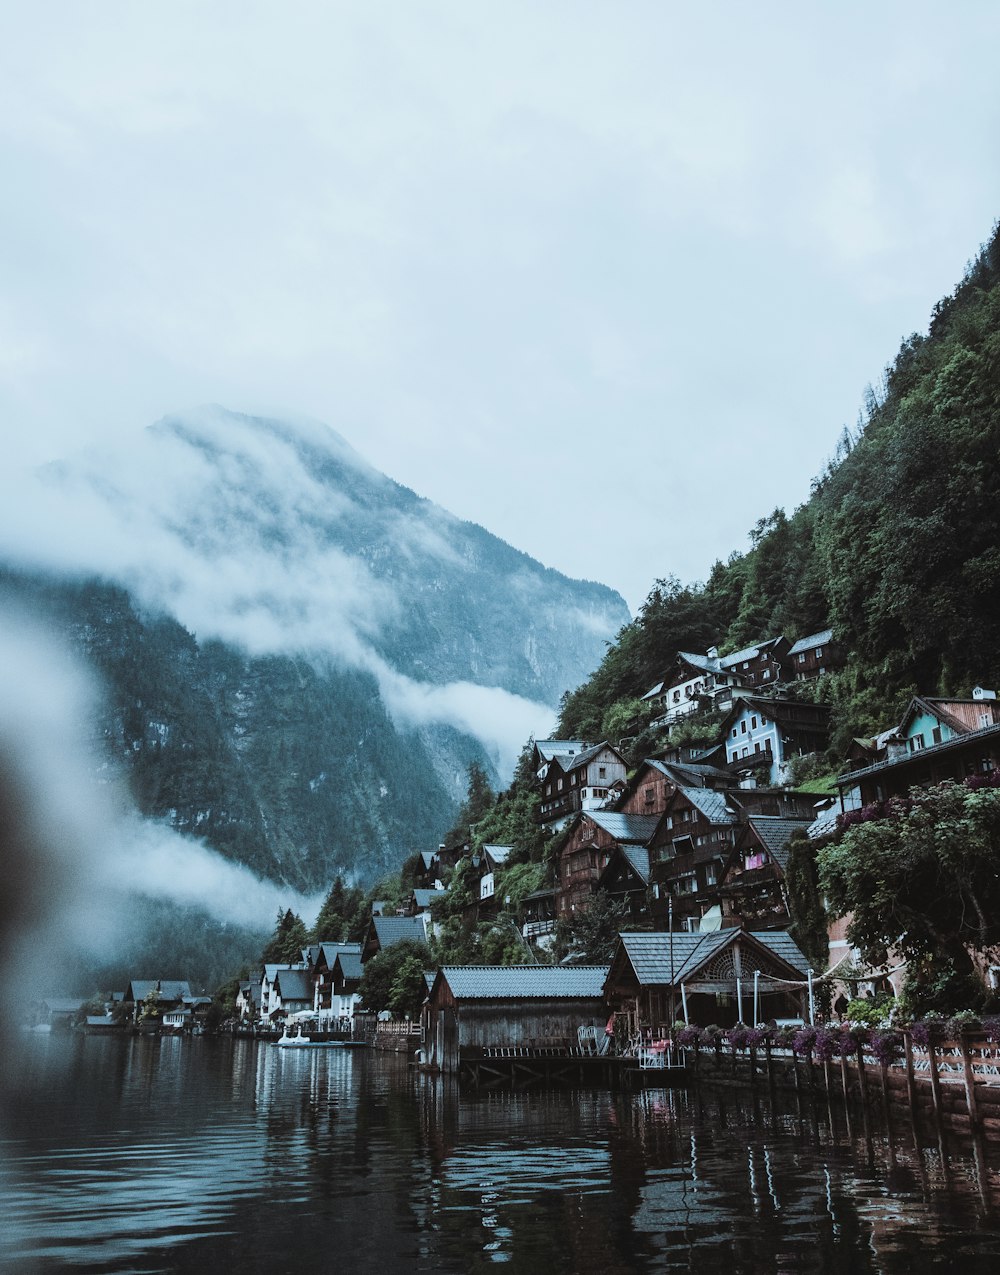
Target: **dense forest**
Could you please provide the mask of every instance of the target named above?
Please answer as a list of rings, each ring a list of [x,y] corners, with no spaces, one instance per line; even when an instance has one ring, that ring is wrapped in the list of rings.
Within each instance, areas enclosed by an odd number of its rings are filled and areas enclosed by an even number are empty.
[[[935,305],[927,334],[907,339],[876,389],[870,387],[855,431],[845,429],[832,460],[813,484],[812,496],[789,516],[778,508],[750,531],[750,549],[714,564],[706,582],[684,585],[675,579],[658,580],[635,620],[623,627],[594,675],[562,701],[559,735],[594,740],[636,733],[640,753],[657,743],[642,731],[641,695],[665,674],[677,649],[734,651],[780,632],[793,639],[831,626],[848,656],[845,669],[823,678],[816,692],[833,706],[833,752],[839,755],[852,735],[870,734],[892,723],[912,693],[967,694],[975,684],[995,686],[1000,678],[1000,227],[951,295]]]

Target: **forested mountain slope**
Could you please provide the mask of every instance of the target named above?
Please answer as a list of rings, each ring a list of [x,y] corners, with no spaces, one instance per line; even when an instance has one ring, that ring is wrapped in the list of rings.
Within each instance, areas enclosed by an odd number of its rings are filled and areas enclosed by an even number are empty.
[[[750,550],[714,565],[706,582],[685,587],[675,580],[659,580],[637,617],[623,628],[594,676],[563,702],[559,733],[565,737],[600,738],[628,715],[626,703],[660,679],[678,649],[703,650],[712,643],[725,652],[781,632],[791,639],[831,626],[849,655],[845,669],[824,679],[818,692],[834,706],[834,748],[842,748],[850,736],[888,725],[910,693],[967,694],[974,684],[1000,684],[1000,232],[996,230],[953,293],[935,306],[927,334],[910,336],[886,371],[880,388],[867,391],[866,413],[854,435],[845,431],[833,460],[815,484],[810,499],[789,516],[777,509],[752,529]]]

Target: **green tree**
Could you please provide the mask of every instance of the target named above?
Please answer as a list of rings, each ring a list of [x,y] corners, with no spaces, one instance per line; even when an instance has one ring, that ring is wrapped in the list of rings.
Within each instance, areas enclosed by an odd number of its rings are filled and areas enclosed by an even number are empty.
[[[283,914],[279,909],[274,934],[262,953],[262,963],[295,963],[301,960],[302,949],[309,943],[308,932],[302,919],[289,908]]]
[[[834,916],[851,916],[847,938],[872,965],[885,965],[891,951],[909,962],[906,990],[915,1010],[957,1010],[980,1002],[983,993],[970,953],[987,949],[1000,938],[995,918],[1000,917],[1000,789],[947,783],[924,789],[912,789],[908,797],[890,802],[883,816],[855,824],[837,841],[818,853],[819,882]]]
[[[359,887],[347,887],[339,874],[334,880],[317,917],[313,932],[313,942],[339,942],[344,941],[353,918],[364,899],[364,893]]]
[[[412,940],[404,940],[381,950],[365,964],[359,988],[359,994],[366,1010],[377,1012],[388,1008],[396,1012],[411,1012],[416,992],[416,984],[413,973],[415,967],[421,976],[433,963],[428,945]],[[416,1003],[417,1010],[424,997],[421,989],[420,999]],[[397,1009],[397,1005],[405,1005],[407,1009]]]
[[[628,905],[623,901],[615,901],[607,891],[597,889],[591,897],[585,911],[575,914],[570,922],[560,922],[557,940],[571,954],[590,964],[603,964],[609,962],[617,944],[620,932],[627,927]]]
[[[465,843],[471,840],[473,826],[488,813],[493,803],[494,796],[487,774],[479,762],[472,762],[468,768],[467,796],[460,809],[455,822],[445,838],[447,844]]]

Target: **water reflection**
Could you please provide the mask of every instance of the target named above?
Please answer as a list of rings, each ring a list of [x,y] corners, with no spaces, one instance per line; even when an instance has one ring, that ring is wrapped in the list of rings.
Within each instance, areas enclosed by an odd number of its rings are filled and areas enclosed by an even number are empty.
[[[461,1093],[453,1082],[420,1079],[395,1059],[343,1050],[284,1051],[250,1042],[44,1037],[25,1041],[10,1077],[3,1150],[8,1173],[2,1197],[7,1262],[16,1270],[201,1271],[212,1265],[249,1271],[390,1270],[478,1271],[503,1263],[512,1270],[585,1273],[654,1270],[883,1272],[997,1269],[1000,1244],[991,1209],[999,1205],[997,1175],[954,1148],[947,1163],[937,1150],[898,1141],[891,1155],[884,1136],[855,1137],[840,1112],[743,1095],[654,1091],[628,1096],[601,1092]]]

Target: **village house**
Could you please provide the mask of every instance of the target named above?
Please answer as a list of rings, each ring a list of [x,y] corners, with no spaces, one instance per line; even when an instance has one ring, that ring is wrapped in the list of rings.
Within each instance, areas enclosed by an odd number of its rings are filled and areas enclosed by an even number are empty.
[[[603,1028],[606,1018],[603,988],[608,966],[543,966],[444,966],[437,973],[421,1014],[425,1061],[434,1071],[457,1072],[464,1061],[482,1058],[486,1050],[498,1048],[564,1048],[577,1043],[579,1027]]]
[[[728,770],[745,777],[758,774],[766,776],[765,786],[787,785],[792,779],[792,761],[796,757],[824,751],[828,745],[830,710],[828,706],[783,699],[748,696],[738,701],[722,721],[720,731],[725,742]]]
[[[235,1003],[237,1017],[243,1022],[252,1022],[260,1017],[261,1005],[261,982],[259,978],[240,980]]]
[[[309,969],[313,990],[313,1009],[317,1012],[327,1012],[340,1016],[340,1009],[337,1000],[334,971],[338,956],[342,954],[356,957],[360,967],[361,944],[353,942],[325,942],[318,945],[317,957]]]
[[[541,948],[548,948],[553,944],[556,925],[556,891],[554,887],[548,887],[528,894],[521,900],[520,915],[522,936],[529,942]]]
[[[718,887],[723,865],[734,843],[739,816],[724,792],[704,787],[675,787],[649,845],[651,894],[650,915],[654,928],[665,929],[672,923],[675,929],[696,930],[713,907],[719,908]]]
[[[598,879],[596,888],[606,893],[617,903],[624,904],[627,909],[626,918],[631,925],[650,925],[649,895],[650,875],[650,855],[646,848],[639,845],[619,844],[612,850],[608,864]]]
[[[555,754],[548,763],[541,784],[541,802],[538,815],[539,822],[550,825],[555,829],[561,828],[579,811],[600,810],[619,790],[626,780],[627,766],[621,754],[604,741],[573,755]]]
[[[283,970],[308,970],[307,962],[303,961],[296,963],[264,963],[261,972],[260,1013],[262,1020],[267,1021],[277,1006],[275,986],[278,973]]]
[[[725,656],[719,656],[717,648],[711,646],[706,653],[678,652],[673,669],[641,698],[662,712],[655,724],[668,726],[699,709],[725,708],[731,705],[740,690],[769,687],[781,682],[789,645],[782,635]]]
[[[545,777],[549,765],[555,757],[571,757],[583,751],[587,746],[583,740],[558,740],[552,739],[535,741],[532,750],[532,769],[537,779],[541,782]]]
[[[406,915],[411,917],[429,911],[434,902],[443,898],[446,893],[443,888],[414,888],[410,895],[405,908]]]
[[[789,678],[799,681],[808,680],[822,675],[840,667],[843,661],[839,646],[835,643],[832,629],[828,629],[799,639],[789,649],[786,660]]]
[[[479,897],[479,915],[481,919],[487,919],[496,914],[502,900],[498,901],[496,896],[497,874],[506,864],[513,848],[508,846],[484,844],[480,858]]]
[[[155,1007],[155,1012],[147,1017],[153,1020],[161,1020],[164,1012],[169,1012],[181,1007],[185,998],[192,998],[192,993],[189,982],[184,980],[154,979],[152,980],[130,980],[126,988],[123,1000],[126,1017],[133,1022],[137,1022],[143,1014],[144,1005],[148,1007]]]
[[[331,1014],[342,1019],[352,1018],[360,1002],[359,990],[363,969],[360,951],[342,951],[337,954],[332,973]]]
[[[755,931],[787,928],[791,922],[785,883],[791,842],[796,835],[806,836],[814,817],[788,818],[751,814],[741,828],[734,847],[723,872],[719,892],[722,902],[722,925],[728,927],[741,925]]]
[[[312,1009],[314,996],[311,973],[308,969],[302,966],[283,966],[275,970],[270,992],[266,1017],[272,1021],[293,1014]]]
[[[599,879],[610,860],[613,849],[623,845],[647,847],[658,823],[658,816],[626,814],[602,811],[591,811],[578,814],[567,841],[560,854],[558,865],[558,884],[556,898],[557,917],[568,920],[574,913],[585,911]]]
[[[761,933],[738,930],[726,930],[697,934],[675,933],[621,933],[605,985],[605,996],[614,1013],[624,1018],[628,1035],[634,1039],[664,1037],[677,1019],[703,1026],[710,1024],[729,1026],[739,1022],[754,1024],[777,1018],[809,1019],[805,986],[808,963],[791,938],[783,932]]]
[[[911,701],[898,725],[880,737],[885,743],[873,762],[840,775],[837,780],[842,810],[846,812],[905,793],[914,785],[923,786],[948,780],[960,781],[971,775],[987,774],[1000,767],[1000,703],[993,692],[977,688],[970,700],[916,697]]]

